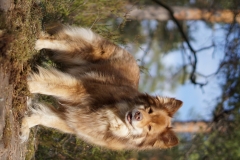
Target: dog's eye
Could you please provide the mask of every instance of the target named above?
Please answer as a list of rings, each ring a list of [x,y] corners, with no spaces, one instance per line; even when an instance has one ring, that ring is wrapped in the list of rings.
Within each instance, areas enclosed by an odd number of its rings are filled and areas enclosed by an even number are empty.
[[[150,124],[148,127],[149,132],[150,131],[151,131],[152,128]]]
[[[151,107],[148,108],[148,112],[150,115],[153,111]]]

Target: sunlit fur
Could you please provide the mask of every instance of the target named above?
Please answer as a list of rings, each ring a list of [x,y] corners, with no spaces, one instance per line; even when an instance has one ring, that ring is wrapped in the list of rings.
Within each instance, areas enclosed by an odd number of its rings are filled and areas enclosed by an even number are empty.
[[[58,107],[54,107],[48,104],[40,103],[34,103],[29,100],[29,115],[24,117],[22,121],[21,137],[24,142],[28,139],[30,128],[39,125],[53,128],[66,133],[74,134],[85,141],[97,145],[116,150],[123,149],[135,149],[168,148],[178,144],[178,140],[171,127],[171,119],[173,115],[181,106],[182,102],[173,98],[155,97],[138,92],[139,72],[139,68],[133,57],[125,50],[94,33],[90,29],[66,26],[58,26],[53,28],[43,35],[37,40],[35,48],[38,50],[46,49],[49,57],[58,65],[58,69],[54,68],[46,68],[38,67],[39,72],[30,74],[28,80],[28,86],[31,93],[36,93],[48,95],[55,97],[58,102]]]

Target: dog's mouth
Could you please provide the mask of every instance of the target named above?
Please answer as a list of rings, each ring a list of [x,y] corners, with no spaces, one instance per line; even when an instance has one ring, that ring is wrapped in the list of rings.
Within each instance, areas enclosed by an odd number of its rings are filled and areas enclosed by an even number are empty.
[[[132,112],[129,112],[127,115],[127,120],[132,126]]]

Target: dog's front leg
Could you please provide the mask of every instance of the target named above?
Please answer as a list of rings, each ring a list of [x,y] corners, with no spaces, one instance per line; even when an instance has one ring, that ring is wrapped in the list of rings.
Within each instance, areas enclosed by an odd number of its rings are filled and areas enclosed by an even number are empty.
[[[30,129],[31,128],[37,125],[42,125],[48,127],[57,129],[65,133],[74,133],[74,131],[67,123],[62,117],[63,117],[61,113],[52,106],[51,105],[47,105],[40,103],[34,103],[36,104],[31,104],[28,106],[30,115],[26,115],[22,120],[22,123],[20,131],[20,137],[22,141],[22,142],[27,141],[28,137],[29,137]]]

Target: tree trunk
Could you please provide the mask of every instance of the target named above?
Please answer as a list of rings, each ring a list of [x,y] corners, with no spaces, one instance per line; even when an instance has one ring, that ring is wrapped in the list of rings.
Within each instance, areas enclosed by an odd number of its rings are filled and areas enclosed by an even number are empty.
[[[190,121],[186,122],[174,122],[172,125],[174,131],[180,133],[198,133],[202,132],[204,133],[209,132],[211,131],[210,122],[204,121]]]
[[[171,7],[174,12],[174,17],[178,20],[202,20],[214,23],[217,22],[227,23],[231,23],[235,21],[239,23],[240,23],[240,11],[236,11],[236,12],[229,10],[211,10],[194,8],[182,7],[177,6],[179,7]],[[165,21],[170,19],[170,17],[167,10],[162,7],[156,6],[146,6],[142,8],[141,9],[135,6],[129,5],[126,6],[128,13],[127,18],[129,19],[144,20],[144,19],[153,20]]]

